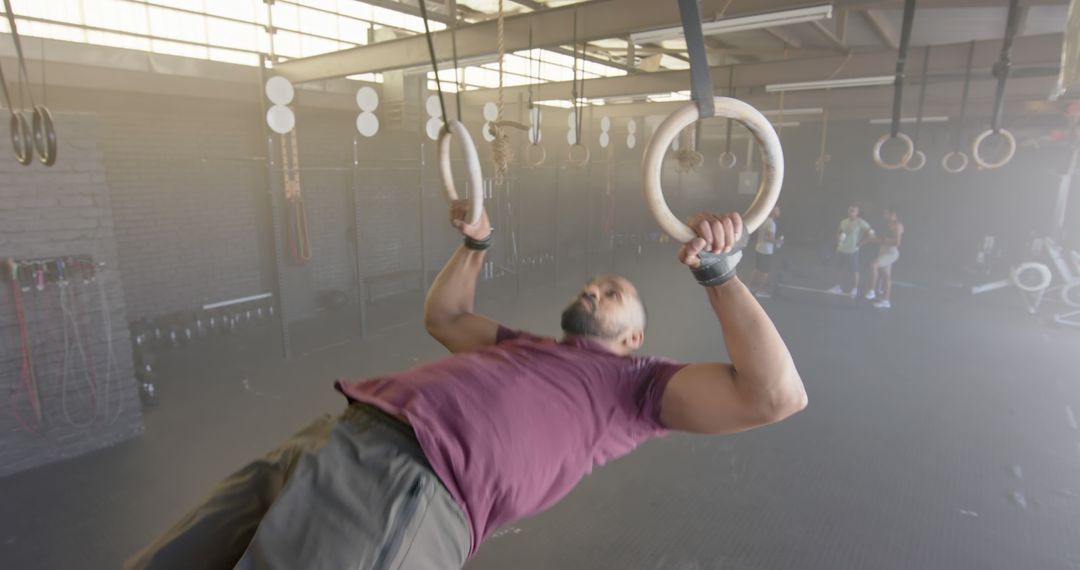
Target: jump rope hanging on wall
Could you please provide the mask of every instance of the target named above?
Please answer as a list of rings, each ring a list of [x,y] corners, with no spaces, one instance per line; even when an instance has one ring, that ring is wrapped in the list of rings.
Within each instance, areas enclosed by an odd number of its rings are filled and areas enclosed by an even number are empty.
[[[36,103],[29,80],[21,39],[10,0],[4,0],[6,17],[17,55],[19,70],[19,108],[24,105],[23,92],[27,92],[31,107],[31,119],[29,123],[21,110],[16,110],[9,93],[4,75],[0,68],[0,90],[10,114],[10,135],[16,159],[21,165],[28,165],[32,162],[35,148],[39,156],[39,161],[46,166],[54,165],[57,158],[57,137],[51,113],[47,107],[44,98],[40,106]],[[44,79],[44,61],[43,66],[42,89],[44,97],[46,93]]]
[[[23,260],[7,259],[3,276],[9,281],[19,334],[20,350],[20,370],[19,381],[10,400],[10,411],[25,432],[40,435],[48,426],[40,386],[44,378],[43,369],[36,366],[34,347],[41,348],[46,342],[31,330],[31,323],[47,322],[48,315],[58,314],[62,331],[62,351],[45,349],[45,353],[59,352],[61,359],[56,372],[61,414],[69,426],[85,430],[100,420],[108,424],[115,422],[122,414],[124,406],[122,396],[114,388],[119,368],[113,347],[112,324],[104,276],[99,270],[99,265],[87,256],[69,256],[58,258]],[[101,317],[102,334],[105,340],[105,378],[100,381],[87,328],[82,321],[86,297],[78,292],[96,281],[97,287],[98,307]],[[83,413],[84,419],[76,419],[69,401],[76,394],[85,394],[90,403]],[[39,299],[31,305],[30,299]]]

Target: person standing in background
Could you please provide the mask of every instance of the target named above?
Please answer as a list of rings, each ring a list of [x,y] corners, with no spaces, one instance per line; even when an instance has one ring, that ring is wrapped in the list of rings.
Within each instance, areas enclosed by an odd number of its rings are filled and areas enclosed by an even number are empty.
[[[780,217],[780,208],[776,205],[767,219],[757,232],[755,244],[755,267],[752,271],[749,286],[758,298],[771,298],[768,281],[775,250],[781,246],[783,239],[778,233],[776,220]]]
[[[883,289],[881,297],[873,306],[884,309],[891,308],[891,289],[892,285],[891,272],[892,265],[899,259],[899,248],[904,231],[904,226],[898,219],[895,207],[887,207],[884,211],[884,217],[888,227],[886,235],[876,240],[880,245],[879,254],[871,266],[871,279],[870,286],[866,294],[866,299],[873,300],[877,297],[877,288],[879,273],[882,277],[882,283]]]
[[[836,284],[828,290],[830,294],[856,296],[859,288],[860,269],[859,264],[859,250],[866,242],[874,238],[874,233],[869,223],[859,216],[860,208],[853,204],[848,207],[848,216],[840,222],[837,232],[837,265]],[[848,274],[852,275],[852,287],[848,293],[841,286]]]

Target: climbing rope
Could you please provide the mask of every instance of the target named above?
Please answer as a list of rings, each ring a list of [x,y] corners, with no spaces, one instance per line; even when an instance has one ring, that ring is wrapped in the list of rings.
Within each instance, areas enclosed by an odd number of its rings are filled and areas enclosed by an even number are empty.
[[[497,120],[491,124],[490,133],[493,137],[491,144],[494,169],[494,183],[500,186],[507,175],[509,164],[514,159],[514,152],[507,134],[503,127],[504,105],[504,69],[505,47],[504,0],[498,0],[497,33],[498,71]]]
[[[819,156],[815,163],[815,169],[818,173],[818,181],[819,187],[823,182],[823,178],[827,162],[831,161],[831,157],[827,152],[828,115],[828,108],[823,111],[821,142],[820,145]]]

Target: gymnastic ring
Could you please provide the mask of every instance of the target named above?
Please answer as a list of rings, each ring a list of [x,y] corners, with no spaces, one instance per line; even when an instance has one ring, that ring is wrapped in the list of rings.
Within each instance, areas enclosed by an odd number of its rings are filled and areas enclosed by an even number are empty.
[[[921,170],[925,165],[927,161],[926,155],[921,150],[915,150],[910,161],[904,165],[903,169],[914,172]],[[917,165],[913,165],[911,164],[917,161]]]
[[[32,118],[32,130],[34,142],[41,163],[46,166],[51,166],[55,164],[57,157],[57,137],[51,113],[48,108],[40,105],[34,107]]]
[[[567,157],[570,165],[579,168],[585,166],[589,161],[591,152],[587,146],[579,143],[570,146]],[[582,149],[577,152],[575,157],[575,149]]]
[[[446,195],[449,201],[459,200],[459,196],[454,183],[450,151],[451,138],[457,138],[461,144],[467,171],[467,181],[471,190],[469,197],[468,225],[474,225],[479,222],[483,211],[483,181],[479,157],[474,143],[468,130],[459,120],[449,120],[440,132],[438,140],[438,165],[440,178]]]
[[[1007,129],[1000,129],[996,132],[992,129],[987,129],[976,137],[972,144],[972,158],[977,165],[986,169],[994,169],[1002,167],[1012,159],[1016,151],[1017,146],[1015,138]],[[997,162],[986,162],[981,156],[979,150],[983,141],[995,133],[1004,137],[1008,146],[1008,149],[1003,158]]]
[[[945,155],[942,160],[942,167],[946,172],[955,174],[963,171],[968,167],[969,159],[965,153],[961,151],[953,151]],[[950,165],[953,157],[960,157],[960,162],[959,166],[954,167]]]
[[[1076,280],[1065,285],[1062,289],[1061,294],[1061,298],[1064,303],[1070,307],[1075,308],[1080,308],[1080,280]]]
[[[1011,273],[1011,279],[1014,285],[1021,290],[1030,293],[1037,293],[1046,289],[1052,283],[1052,274],[1049,268],[1045,264],[1034,262],[1025,262],[1014,268]],[[1025,284],[1021,279],[1021,274],[1030,270],[1039,273],[1039,281],[1037,285]]]
[[[763,224],[779,198],[784,175],[783,151],[778,136],[769,121],[756,109],[743,101],[726,97],[714,97],[715,117],[733,119],[747,127],[762,149],[763,177],[756,196],[749,208],[742,216],[746,233],[751,233]],[[685,128],[699,119],[697,103],[688,102],[671,113],[657,128],[648,143],[642,160],[643,180],[643,194],[650,212],[662,230],[680,243],[690,242],[698,236],[695,232],[672,213],[664,198],[661,180],[663,159],[673,140]]]
[[[10,136],[16,159],[18,163],[25,166],[31,164],[33,157],[33,142],[31,129],[25,117],[19,111],[11,110],[11,116],[9,125],[10,131]]]
[[[903,133],[897,133],[895,137],[891,137],[891,133],[886,133],[877,140],[873,148],[873,158],[875,163],[884,169],[893,170],[901,168],[907,165],[910,161],[915,153],[914,144],[911,138]],[[906,145],[906,149],[901,161],[895,163],[885,163],[881,156],[881,150],[885,142],[893,138],[897,138]]]
[[[729,151],[724,151],[719,157],[719,164],[721,168],[726,169],[730,169],[734,167],[737,163],[737,156],[733,153]]]
[[[543,146],[537,143],[531,143],[526,149],[525,157],[526,159],[526,163],[531,167],[539,167],[546,161],[546,151]]]

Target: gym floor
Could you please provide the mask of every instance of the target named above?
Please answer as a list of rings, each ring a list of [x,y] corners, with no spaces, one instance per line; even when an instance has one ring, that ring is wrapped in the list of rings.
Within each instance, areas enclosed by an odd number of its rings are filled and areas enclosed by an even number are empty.
[[[794,354],[811,400],[806,411],[781,424],[726,438],[674,434],[596,471],[556,508],[496,534],[481,549],[469,570],[504,568],[813,569],[1080,569],[1080,391],[1078,331],[1046,329],[1026,317],[1019,305],[997,308],[928,291],[898,290],[893,311],[882,312],[839,298],[803,291],[763,301]],[[0,480],[0,560],[10,569],[113,568],[194,504],[215,482],[320,414],[340,410],[344,400],[330,386],[335,376],[364,377],[401,369],[443,354],[419,324],[419,298],[408,312],[391,315],[400,322],[362,340],[350,339],[331,326],[312,326],[294,360],[281,362],[272,327],[223,343],[190,347],[164,356],[159,392],[165,404],[146,413],[144,436],[116,447]],[[718,325],[693,281],[676,265],[673,252],[663,249],[614,268],[638,283],[652,316],[646,351],[683,360],[725,359]],[[559,286],[535,286],[519,296],[493,293],[482,298],[478,309],[511,326],[554,335],[560,311],[583,274],[567,276]]]

